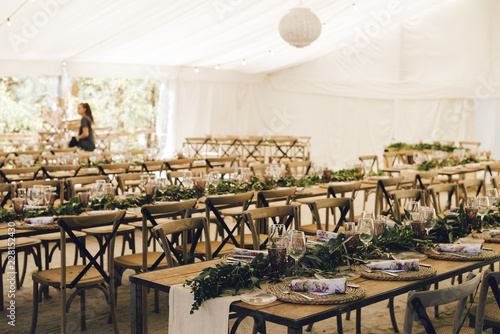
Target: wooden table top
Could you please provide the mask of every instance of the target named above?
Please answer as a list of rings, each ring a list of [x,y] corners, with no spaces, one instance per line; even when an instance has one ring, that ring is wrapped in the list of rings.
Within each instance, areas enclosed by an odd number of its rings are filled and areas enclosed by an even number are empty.
[[[430,278],[414,281],[385,281],[371,280],[361,277],[351,282],[360,285],[366,290],[366,295],[363,299],[349,303],[336,305],[306,305],[286,303],[278,300],[270,304],[261,306],[253,306],[243,302],[236,302],[231,305],[231,311],[236,311],[243,314],[249,314],[257,311],[265,320],[293,328],[299,328],[308,324],[322,320],[368,305],[423,287],[490,264],[499,261],[500,257],[494,259],[483,261],[446,261],[427,259],[422,262],[433,266],[437,271],[437,275]],[[199,273],[203,268],[213,266],[221,260],[213,260],[194,264],[149,272],[130,276],[130,282],[168,292],[172,285],[184,283],[186,279],[191,278]],[[488,246],[500,252],[500,244],[488,244]]]

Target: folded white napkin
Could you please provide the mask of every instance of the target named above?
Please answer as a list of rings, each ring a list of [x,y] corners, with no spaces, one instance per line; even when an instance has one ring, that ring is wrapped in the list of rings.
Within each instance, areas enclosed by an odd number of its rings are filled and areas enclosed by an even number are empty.
[[[442,252],[456,253],[467,254],[477,254],[481,253],[482,249],[482,244],[437,244],[436,246],[436,250]]]
[[[374,270],[408,271],[410,270],[415,271],[419,271],[419,259],[409,259],[405,260],[392,260],[372,262],[365,265]]]
[[[33,225],[46,225],[54,223],[55,217],[36,217],[34,218],[29,218],[25,219],[25,223]]]
[[[335,279],[310,279],[296,280],[292,280],[290,288],[291,290],[296,291],[312,292],[329,294],[338,293],[346,293],[346,278],[337,278]]]
[[[496,229],[498,230],[489,230],[488,232],[491,237],[495,237],[500,235],[500,230]]]
[[[326,242],[330,240],[331,239],[335,239],[338,237],[338,233],[330,232],[321,230],[317,230],[316,239],[318,241],[324,241]]]
[[[189,287],[184,287],[181,285],[174,285],[170,288],[169,297],[169,316],[168,333],[185,334],[190,334],[195,333],[202,334],[224,334],[228,333],[229,325],[228,326],[230,304],[235,301],[240,300],[241,296],[227,296],[211,299],[203,302],[199,310],[194,311],[194,315],[189,313],[194,302],[193,296]]]
[[[257,255],[261,253],[264,254],[265,257],[267,257],[268,253],[267,251],[251,250],[239,248],[234,248],[233,251],[233,256],[246,257],[253,258],[257,256]]]

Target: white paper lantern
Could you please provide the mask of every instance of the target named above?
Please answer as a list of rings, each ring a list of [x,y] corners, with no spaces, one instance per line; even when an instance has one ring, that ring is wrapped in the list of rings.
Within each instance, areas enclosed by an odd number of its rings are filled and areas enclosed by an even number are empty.
[[[322,25],[319,19],[309,8],[301,7],[290,9],[290,12],[281,19],[279,25],[279,31],[282,38],[294,47],[301,48],[309,45],[318,38],[321,32]]]

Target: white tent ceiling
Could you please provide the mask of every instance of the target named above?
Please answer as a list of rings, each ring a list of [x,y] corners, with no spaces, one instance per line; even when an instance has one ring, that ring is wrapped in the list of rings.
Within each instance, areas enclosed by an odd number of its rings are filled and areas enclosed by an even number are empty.
[[[383,21],[385,17],[376,18],[376,14],[394,7],[398,13],[389,18],[386,25],[397,25],[400,20],[438,5],[446,1],[424,0],[417,1],[409,0],[311,0],[302,2],[316,14],[324,24],[321,36],[311,46],[298,50],[282,40],[278,32],[278,21],[299,2],[295,0],[252,1],[248,0],[117,0],[113,1],[91,0],[1,0],[0,5],[0,75],[22,73],[27,70],[32,74],[37,71],[43,74],[60,71],[60,65],[64,60],[70,64],[125,64],[185,67],[213,68],[220,63],[222,69],[251,73],[268,73],[310,61],[340,48],[366,29],[369,22]],[[7,17],[13,23],[8,28]],[[241,63],[244,58],[247,62],[246,66]]]

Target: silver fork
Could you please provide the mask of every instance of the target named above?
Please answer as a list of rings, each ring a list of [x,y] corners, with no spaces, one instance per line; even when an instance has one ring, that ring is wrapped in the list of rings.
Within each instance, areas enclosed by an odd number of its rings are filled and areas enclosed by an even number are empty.
[[[449,255],[447,254],[458,256],[456,257],[460,257],[467,258],[467,256],[461,254],[453,253],[446,253],[440,252],[433,248],[431,248],[431,251],[437,255]]]
[[[281,293],[286,294],[290,294],[292,292],[301,296],[309,300],[314,300],[314,298],[310,297],[305,295],[292,290],[290,291],[287,290],[282,287],[281,285],[277,284],[276,285],[277,288]]]
[[[379,270],[379,271],[391,276],[398,277],[399,275],[395,273],[383,270]],[[373,270],[372,270],[366,266],[364,265],[360,265],[360,267],[368,273],[373,273]]]

